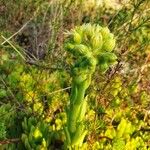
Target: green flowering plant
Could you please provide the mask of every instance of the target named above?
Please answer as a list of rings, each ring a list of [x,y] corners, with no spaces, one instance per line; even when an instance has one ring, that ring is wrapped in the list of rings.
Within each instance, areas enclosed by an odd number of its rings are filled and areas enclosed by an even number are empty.
[[[108,70],[109,66],[115,63],[117,58],[115,54],[111,51],[114,49],[115,45],[115,39],[112,33],[110,33],[109,29],[106,27],[102,27],[98,25],[84,24],[85,25],[74,27],[76,28],[70,31],[72,32],[68,32],[68,37],[64,44],[65,50],[66,50],[72,54],[75,58],[75,63],[72,67],[71,76],[72,74],[72,86],[70,98],[70,104],[68,109],[67,110],[67,124],[65,128],[66,140],[66,144],[69,149],[77,149],[81,147],[82,147],[83,141],[87,133],[87,131],[85,128],[85,116],[87,104],[87,96],[85,96],[86,91],[89,86],[90,85],[92,76],[96,69],[96,66],[99,66],[101,71],[104,72]]]

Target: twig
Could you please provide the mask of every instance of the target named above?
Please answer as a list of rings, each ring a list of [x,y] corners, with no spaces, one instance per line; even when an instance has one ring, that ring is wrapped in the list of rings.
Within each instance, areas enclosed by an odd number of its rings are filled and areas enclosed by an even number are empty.
[[[60,92],[64,91],[68,89],[71,89],[71,87],[68,87],[63,89],[57,90],[48,94],[49,95],[50,95]]]
[[[5,39],[5,41],[0,44],[3,45],[15,36],[24,29],[27,25],[33,18],[33,17],[28,21],[16,32],[11,36],[9,38]]]
[[[101,139],[105,138],[111,141],[112,141],[112,139],[106,136],[99,136],[99,139]]]
[[[107,86],[111,81],[111,80],[115,75],[118,70],[122,67],[122,63],[121,65],[119,60],[118,62],[113,73],[111,75],[102,89],[103,89],[104,92]]]
[[[15,36],[25,28],[34,18],[34,16],[35,18],[39,9],[39,6],[35,12],[34,11],[33,17],[29,18],[31,19],[29,20],[16,32],[11,36],[9,38],[5,39],[5,41],[1,43],[1,45],[5,44],[7,42]]]
[[[146,131],[150,132],[150,128],[142,128],[138,131],[148,132]]]
[[[11,144],[12,143],[16,143],[20,142],[20,139],[18,138],[14,139],[8,139],[1,141],[0,140],[0,145]]]

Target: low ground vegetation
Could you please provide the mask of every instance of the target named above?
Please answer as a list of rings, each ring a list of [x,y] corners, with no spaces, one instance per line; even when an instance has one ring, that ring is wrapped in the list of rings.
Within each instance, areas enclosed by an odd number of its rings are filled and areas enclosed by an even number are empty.
[[[101,2],[92,0],[64,0],[60,1],[36,0],[20,0],[20,1],[8,0],[10,1],[0,0],[0,31],[1,35],[0,40],[0,150],[62,150],[66,149],[93,150],[150,150],[150,51],[150,14],[150,4],[149,0],[111,1],[111,6],[109,0],[105,0]],[[107,65],[106,60],[101,57],[100,62],[106,65],[99,65],[96,70],[92,71],[86,66],[83,58],[77,55],[72,51],[73,55],[68,52],[71,48],[67,49],[65,44],[71,40],[68,35],[80,26],[84,26],[85,24],[109,29],[115,40],[115,44],[111,52],[114,58],[111,65]],[[71,102],[71,94],[74,87],[72,85],[78,86],[79,84],[75,82],[75,78],[80,77],[78,72],[75,77],[76,69],[73,70],[74,64],[78,60],[80,61],[74,66],[79,69],[81,65],[84,69],[82,78],[88,69],[88,78],[92,73],[92,77],[84,94],[87,102],[84,117],[84,121],[79,117],[81,121],[73,120],[77,127],[84,125],[85,135],[78,146],[69,145],[66,140],[67,135],[65,129],[69,130],[69,134],[73,136],[77,131],[71,132],[70,126],[72,125],[72,120],[67,119],[73,117],[72,110],[67,108],[74,108],[74,106],[70,106]],[[73,41],[81,43],[78,38]],[[90,64],[91,59],[85,61]],[[83,57],[89,58],[89,54]],[[87,46],[85,41],[83,44]],[[84,103],[80,104],[84,107]],[[98,54],[97,52],[94,57]]]

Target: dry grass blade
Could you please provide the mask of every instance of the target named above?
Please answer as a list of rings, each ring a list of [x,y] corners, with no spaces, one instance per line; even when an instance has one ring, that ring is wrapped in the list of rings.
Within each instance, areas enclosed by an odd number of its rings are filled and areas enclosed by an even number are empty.
[[[19,54],[24,61],[25,59],[25,58],[17,48],[7,39],[2,35],[0,36],[4,39],[5,39],[6,42]]]
[[[3,45],[15,36],[23,30],[33,18],[31,19],[24,24],[20,29],[11,36],[8,38],[6,39],[5,37],[5,41],[0,44]]]

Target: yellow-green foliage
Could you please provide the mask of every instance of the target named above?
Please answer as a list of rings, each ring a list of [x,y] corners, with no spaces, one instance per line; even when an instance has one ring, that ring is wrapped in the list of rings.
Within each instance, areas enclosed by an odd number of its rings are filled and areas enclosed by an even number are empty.
[[[0,138],[1,140],[6,139],[7,133],[7,129],[9,124],[10,126],[10,121],[14,121],[13,120],[13,117],[12,116],[14,112],[15,111],[9,112],[11,108],[11,105],[9,104],[5,104],[1,106],[0,107],[0,121],[1,119],[0,126]],[[12,119],[10,120],[9,121],[10,117],[12,117]]]
[[[32,70],[34,71],[30,73],[26,72],[23,72],[21,76],[17,78],[18,86],[21,90],[24,102],[25,103],[30,107],[31,107],[34,113],[36,113],[40,115],[44,113],[44,103],[48,103],[46,104],[49,106],[47,106],[49,110],[49,107],[54,108],[51,110],[51,114],[52,113],[58,109],[66,100],[68,94],[59,92],[56,94],[52,92],[59,91],[63,86],[60,80],[61,80],[63,76],[68,76],[63,72],[59,72],[57,71],[53,73],[49,74],[49,73],[45,71],[39,72],[40,74],[40,76],[37,75],[38,72],[36,70]],[[61,103],[57,101],[60,99],[62,99]],[[43,101],[44,97],[46,97],[46,101],[47,102],[43,102],[45,101],[44,99]]]
[[[48,149],[48,145],[49,145],[51,139],[50,138],[50,133],[49,128],[47,124],[41,121],[39,123],[35,118],[31,117],[29,119],[25,118],[24,117],[24,122],[23,120],[22,125],[24,132],[21,137],[22,141],[24,144],[26,148],[26,149],[31,150],[29,149],[42,150],[40,149],[46,150]]]

